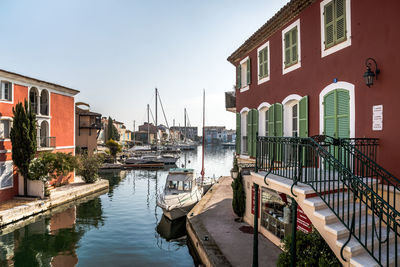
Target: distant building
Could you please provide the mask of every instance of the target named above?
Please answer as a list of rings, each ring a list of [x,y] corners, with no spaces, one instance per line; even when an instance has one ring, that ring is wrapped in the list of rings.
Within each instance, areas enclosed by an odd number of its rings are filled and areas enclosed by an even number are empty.
[[[223,141],[223,133],[225,130],[225,126],[206,126],[205,128],[204,126],[205,142],[208,143],[219,143]]]
[[[185,138],[185,137],[192,140],[197,140],[198,138],[198,127],[189,127],[177,126],[173,126],[169,128],[171,129],[169,130],[176,132],[180,132],[180,138],[181,140]]]
[[[101,130],[101,114],[89,111],[89,109],[86,110],[75,106],[75,117],[76,115],[75,124],[76,124],[75,129],[75,141],[76,147],[82,150],[86,150],[91,155],[97,148],[97,139],[99,134]]]

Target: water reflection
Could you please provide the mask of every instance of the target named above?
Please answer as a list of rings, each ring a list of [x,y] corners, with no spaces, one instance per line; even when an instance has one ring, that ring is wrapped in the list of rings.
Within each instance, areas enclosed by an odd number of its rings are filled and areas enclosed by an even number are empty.
[[[156,229],[158,234],[167,241],[175,240],[182,237],[186,236],[186,217],[182,217],[172,221],[163,215]]]

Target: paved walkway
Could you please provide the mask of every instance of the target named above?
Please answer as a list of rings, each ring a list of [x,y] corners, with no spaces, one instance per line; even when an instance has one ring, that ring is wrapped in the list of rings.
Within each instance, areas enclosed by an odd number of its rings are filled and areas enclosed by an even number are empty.
[[[232,181],[231,177],[223,177],[219,179],[219,184],[212,189],[214,189],[210,196],[206,197],[205,201],[199,203],[201,210],[193,209],[197,214],[195,221],[202,224],[210,236],[210,238],[217,246],[228,262],[233,266],[251,266],[253,258],[253,234],[243,232],[239,229],[243,226],[248,226],[248,224],[235,222],[236,215],[232,211],[232,190],[231,185]],[[275,245],[259,233],[259,266],[276,266],[277,260],[279,255],[282,251]],[[198,236],[205,234],[196,232]],[[203,227],[197,227],[198,230]]]

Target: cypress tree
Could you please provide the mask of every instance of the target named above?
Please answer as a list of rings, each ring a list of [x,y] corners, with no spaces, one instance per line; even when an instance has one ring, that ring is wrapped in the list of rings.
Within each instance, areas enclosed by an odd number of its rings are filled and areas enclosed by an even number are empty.
[[[24,178],[24,195],[27,195],[27,179],[29,179],[29,166],[31,162],[34,158],[37,150],[37,129],[36,114],[33,112],[28,104],[27,100],[24,101],[24,107],[20,101],[12,110],[14,118],[13,119],[13,126],[10,132],[10,137],[12,144],[12,159],[14,163],[17,167],[19,172]]]
[[[114,140],[119,141],[120,137],[117,128],[114,126],[113,121],[113,120],[110,116],[108,119],[107,130],[106,137],[107,135],[106,141],[110,140],[110,139]]]
[[[243,179],[241,174],[239,171],[238,177],[233,181],[231,185],[233,190],[233,193],[232,206],[235,213],[238,217],[242,218],[245,212],[245,196],[243,183]]]

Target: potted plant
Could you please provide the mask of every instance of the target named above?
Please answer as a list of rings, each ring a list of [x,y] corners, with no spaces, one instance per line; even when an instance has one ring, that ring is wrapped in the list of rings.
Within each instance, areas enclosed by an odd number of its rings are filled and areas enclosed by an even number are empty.
[[[239,169],[236,156],[234,156],[233,163],[233,168],[231,170],[231,176],[234,180],[235,179],[238,177]]]

